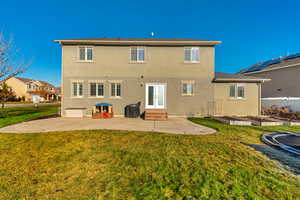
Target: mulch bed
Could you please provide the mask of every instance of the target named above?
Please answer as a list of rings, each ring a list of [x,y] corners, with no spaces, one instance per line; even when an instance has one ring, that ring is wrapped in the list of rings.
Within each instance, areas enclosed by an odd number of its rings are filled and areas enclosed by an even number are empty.
[[[257,117],[249,116],[248,119],[249,119],[261,122],[278,122],[279,120],[268,118]]]

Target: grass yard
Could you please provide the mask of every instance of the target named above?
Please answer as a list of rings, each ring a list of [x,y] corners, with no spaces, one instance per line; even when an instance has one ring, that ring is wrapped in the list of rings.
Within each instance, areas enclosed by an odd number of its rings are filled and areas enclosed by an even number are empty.
[[[277,129],[268,127],[259,128],[232,126],[227,125],[208,119],[190,118],[194,122],[218,129],[218,133],[213,135],[193,136],[162,134],[146,132],[112,131],[104,130],[25,134],[0,134],[0,198],[5,200],[26,199],[73,199],[99,200],[104,199],[207,199],[213,200],[222,199],[288,199],[295,200],[300,199],[300,179],[284,169],[275,162],[268,160],[260,153],[245,144],[262,145],[259,138],[263,131],[269,131]],[[292,128],[283,126],[278,129],[300,132],[300,127]]]
[[[30,119],[47,115],[54,114],[58,113],[58,107],[57,105],[51,106],[41,106],[37,108],[33,107],[17,107],[0,109],[0,128],[9,125],[22,122]]]

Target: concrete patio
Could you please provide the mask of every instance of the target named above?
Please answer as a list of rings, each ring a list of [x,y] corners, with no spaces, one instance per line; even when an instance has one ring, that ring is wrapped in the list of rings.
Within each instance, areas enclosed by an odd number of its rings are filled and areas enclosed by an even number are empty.
[[[109,129],[114,130],[123,130],[142,131],[161,132],[165,133],[182,134],[189,134],[196,135],[207,134],[211,134],[216,132],[215,130],[207,127],[196,124],[184,118],[171,118],[166,121],[146,121],[141,119],[131,118],[122,118],[102,119],[80,118],[53,118],[49,119],[46,119],[30,121],[17,124],[1,128],[0,133],[22,133],[45,132],[61,131],[82,130]]]

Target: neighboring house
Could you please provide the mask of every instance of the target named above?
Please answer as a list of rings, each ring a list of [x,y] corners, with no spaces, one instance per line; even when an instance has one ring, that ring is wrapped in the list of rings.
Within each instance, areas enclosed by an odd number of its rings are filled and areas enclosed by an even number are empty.
[[[55,87],[54,91],[56,98],[56,100],[60,101],[61,99],[61,87]]]
[[[26,101],[32,101],[32,96],[43,96],[42,93],[46,93],[45,94],[43,98],[45,100],[52,100],[56,99],[55,90],[55,86],[47,82],[43,81],[30,79],[17,77],[11,77],[7,79],[6,78],[5,82],[8,86],[12,88],[13,91],[17,98],[25,98]]]
[[[293,97],[300,98],[300,87],[299,83],[300,77],[300,53],[290,55],[278,58],[263,62],[252,65],[238,72],[238,74],[242,74],[246,76],[258,76],[258,77],[271,79],[271,81],[262,84],[262,98],[277,97]]]
[[[219,41],[213,41],[193,39],[119,39],[98,38],[100,39],[78,39],[56,40],[62,47],[62,116],[90,116],[94,105],[100,102],[112,103],[115,116],[124,116],[124,109],[126,105],[140,102],[142,111],[148,113],[159,110],[166,111],[169,116],[197,116],[220,115],[260,115],[260,84],[268,79],[233,75],[224,73],[215,73],[215,45],[219,44]]]

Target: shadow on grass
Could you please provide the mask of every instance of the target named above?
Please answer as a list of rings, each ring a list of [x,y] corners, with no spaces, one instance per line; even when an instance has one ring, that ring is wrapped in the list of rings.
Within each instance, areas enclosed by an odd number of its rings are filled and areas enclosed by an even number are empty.
[[[300,175],[300,156],[297,156],[288,152],[286,152],[278,148],[262,144],[250,144],[242,143],[262,153],[269,158],[273,160],[275,160],[279,162],[286,167],[288,167],[286,168],[294,173],[294,174],[299,175]]]

